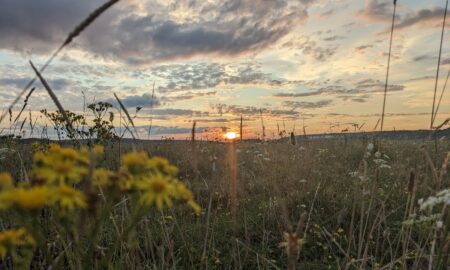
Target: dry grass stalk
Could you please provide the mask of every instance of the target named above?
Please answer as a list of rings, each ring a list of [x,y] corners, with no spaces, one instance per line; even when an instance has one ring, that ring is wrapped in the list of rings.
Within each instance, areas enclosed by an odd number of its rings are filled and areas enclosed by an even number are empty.
[[[133,133],[132,131],[128,129],[130,133],[134,139],[137,137],[138,139],[138,135],[137,130],[131,117],[129,113],[124,105],[119,98],[116,93],[113,93],[114,96],[118,102],[121,108],[124,112],[127,117],[127,118],[129,122],[133,127],[135,134],[136,132],[136,137]]]
[[[440,96],[436,109],[434,113],[434,114],[433,125],[434,123],[434,122],[437,116],[440,106],[443,96],[445,92],[450,75],[450,69],[447,74],[447,76],[442,90]]]
[[[191,142],[194,143],[195,143],[195,139],[196,121],[193,121],[193,123],[191,133]]]
[[[448,0],[447,0],[445,9],[444,14],[442,28],[440,43],[439,53],[438,58],[437,69],[436,74],[434,91],[433,98],[432,108],[430,126],[430,130],[431,128],[432,130],[435,119],[435,107],[437,90],[438,84],[439,76],[441,61],[442,49],[444,34],[446,20],[448,4]]]
[[[18,115],[16,117],[14,121],[15,122],[19,119],[22,113],[28,104],[28,101],[30,97],[35,90],[35,87],[34,87],[32,88],[31,88],[29,92],[25,98],[23,107],[22,108]]]
[[[388,60],[387,67],[385,85],[384,93],[382,111],[381,120],[381,124],[380,128],[382,132],[383,131],[385,112],[386,100],[388,85],[389,74],[392,46],[393,37],[395,21],[396,9],[396,1],[394,1],[394,7],[392,19],[392,24],[391,28],[390,41],[388,56]]]
[[[55,94],[41,74],[31,61],[29,61],[30,64],[36,75],[40,80],[46,90],[63,117],[66,122],[67,128],[71,136],[75,133],[73,133],[73,128],[69,118],[65,110]]]
[[[243,117],[241,114],[240,121],[240,140],[242,143],[243,137]]]

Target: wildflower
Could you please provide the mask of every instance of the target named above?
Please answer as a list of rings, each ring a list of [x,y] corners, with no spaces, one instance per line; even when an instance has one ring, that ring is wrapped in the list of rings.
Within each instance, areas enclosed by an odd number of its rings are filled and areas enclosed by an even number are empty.
[[[121,169],[127,171],[132,174],[139,175],[137,174],[142,174],[146,172],[148,167],[148,157],[147,153],[143,152],[131,152],[133,153],[128,153],[123,156],[122,159],[122,165]]]
[[[80,152],[80,153],[70,148],[62,148],[58,145],[52,143],[48,153],[38,152],[34,155],[34,165],[31,174],[35,182],[53,183],[57,181],[61,184],[67,181],[74,183],[80,182],[83,176],[87,174],[88,170],[87,166],[89,163],[89,159],[86,153]]]
[[[34,246],[35,242],[33,238],[24,228],[19,228],[21,229],[15,229],[7,230],[0,232],[0,259],[3,259],[6,255],[8,251],[16,247],[17,246]]]
[[[66,185],[60,185],[56,190],[55,195],[56,199],[59,203],[60,207],[65,210],[72,211],[75,207],[84,208],[86,207],[86,199],[83,193],[73,188]]]
[[[14,205],[24,209],[35,209],[50,205],[53,203],[53,194],[50,188],[46,186],[37,186],[39,187],[25,188],[21,187],[8,190],[0,193],[0,209],[9,207]]]
[[[137,183],[137,187],[144,192],[140,199],[140,203],[146,206],[152,206],[154,203],[161,211],[165,204],[170,208],[173,204],[172,198],[174,197],[174,188],[169,179],[161,175],[157,175],[149,179],[145,179]]]
[[[340,227],[340,228],[337,229],[337,233],[339,234],[343,234],[344,233],[344,229]]]
[[[12,187],[12,179],[10,175],[11,174],[5,173],[0,173],[0,188],[2,189],[6,189]]]
[[[111,180],[113,177],[114,173],[104,168],[99,168],[95,170],[94,171],[92,177],[92,184],[95,186],[105,187],[111,185]]]
[[[154,172],[158,172],[173,176],[177,175],[178,171],[178,170],[175,166],[171,165],[167,159],[162,158],[158,157],[154,157],[149,160],[148,163],[149,168]]]

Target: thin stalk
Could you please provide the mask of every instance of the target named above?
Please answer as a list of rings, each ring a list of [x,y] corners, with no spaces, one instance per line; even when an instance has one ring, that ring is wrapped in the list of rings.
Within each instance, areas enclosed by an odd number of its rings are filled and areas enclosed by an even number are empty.
[[[435,85],[433,98],[433,102],[431,116],[430,129],[434,128],[433,127],[434,122],[435,118],[435,110],[436,96],[438,84],[439,75],[441,59],[443,41],[445,26],[446,18],[447,14],[448,0],[446,2],[445,12],[444,10],[444,16],[441,34],[440,45],[438,59],[436,76],[435,81]]]
[[[390,41],[388,57],[385,86],[383,102],[382,110],[381,123],[381,132],[383,131],[384,121],[385,112],[386,100],[388,85],[389,74],[391,57],[392,45],[394,28],[396,11],[396,2],[398,1],[394,1],[394,7],[392,19],[392,24],[391,28]]]

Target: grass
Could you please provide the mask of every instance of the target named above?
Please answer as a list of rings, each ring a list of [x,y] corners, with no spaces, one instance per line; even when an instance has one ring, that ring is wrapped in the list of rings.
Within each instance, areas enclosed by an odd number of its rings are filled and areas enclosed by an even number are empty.
[[[30,62],[36,75],[0,117],[0,124],[9,113],[11,126],[16,125],[35,88],[29,90],[21,111],[12,123],[12,109],[38,77],[58,108],[60,113],[46,114],[61,134],[66,133],[72,140],[58,142],[77,149],[86,142],[92,149],[94,142],[105,145],[105,154],[98,165],[115,175],[107,180],[124,181],[123,158],[129,152],[145,151],[152,156],[165,157],[179,169],[177,179],[191,189],[196,200],[203,208],[198,217],[185,204],[173,206],[165,200],[166,207],[139,208],[140,199],[149,190],[141,190],[131,195],[92,185],[96,168],[89,153],[89,166],[81,180],[68,187],[83,191],[79,204],[80,208],[66,216],[57,206],[26,209],[6,205],[4,197],[0,197],[0,268],[141,269],[442,269],[449,264],[450,237],[449,226],[450,185],[447,170],[450,160],[448,139],[416,141],[381,140],[371,136],[350,140],[308,140],[303,126],[304,138],[298,139],[292,130],[291,136],[277,141],[267,141],[262,109],[260,113],[262,142],[242,140],[242,115],[240,125],[241,140],[227,143],[198,141],[195,136],[197,122],[193,122],[191,141],[162,141],[158,143],[138,140],[133,119],[116,94],[114,95],[120,106],[120,133],[112,125],[114,116],[106,104],[93,104],[96,125],[86,131],[78,129],[87,125],[83,117],[66,111],[41,74],[63,48],[118,0],[110,0],[93,12],[73,30],[46,63],[39,70]],[[32,157],[35,152],[48,153],[48,139],[32,144],[10,137],[0,139],[0,172],[9,172],[18,190],[32,184],[38,191],[40,176],[32,172],[37,166]],[[395,0],[381,122],[383,130],[396,2]],[[440,68],[438,64],[431,119],[432,128],[447,83],[445,83],[435,111],[436,91]],[[23,238],[24,230],[6,232],[19,224],[38,232],[32,235],[34,240]],[[0,174],[0,195],[8,192],[9,178]],[[133,138],[133,144],[122,140],[127,130]],[[156,166],[157,176],[146,180],[155,181],[162,169]],[[102,119],[109,111],[110,121]],[[30,111],[30,127],[34,128]],[[20,127],[21,132],[25,123],[25,118]]]
[[[415,213],[425,217],[431,213],[418,211],[418,199],[434,195],[437,190],[449,187],[449,177],[438,169],[435,176],[430,167],[432,163],[425,154],[434,146],[426,144],[422,150],[418,142],[383,141],[383,156],[376,158],[378,142],[372,150],[367,150],[367,145],[372,143],[370,138],[356,141],[301,141],[295,146],[283,143],[256,143],[244,142],[236,144],[238,202],[235,214],[230,197],[230,175],[226,144],[197,141],[194,148],[190,142],[163,142],[156,144],[138,143],[138,147],[154,155],[166,157],[180,169],[179,177],[194,191],[196,200],[203,206],[203,213],[198,217],[180,209],[167,209],[162,212],[151,211],[136,225],[129,240],[121,244],[108,265],[113,268],[195,269],[200,268],[282,269],[289,266],[285,250],[279,246],[283,241],[283,233],[291,230],[285,220],[298,221],[305,214],[310,215],[308,225],[302,237],[302,245],[297,267],[303,269],[423,269],[430,264],[436,269],[449,261],[443,254],[448,247],[448,206],[441,216],[425,222],[418,222],[418,216],[411,226],[401,225]],[[26,172],[30,165],[30,145],[11,141],[7,147],[26,159],[20,161],[17,156],[3,160],[0,170],[12,172],[16,179],[21,179],[21,172],[15,164],[22,162]],[[105,223],[99,232],[100,244],[95,252],[111,249],[115,229],[112,223]],[[106,155],[102,163],[109,168],[117,167],[118,148],[116,143],[106,148]],[[118,205],[111,217],[120,228],[127,218],[126,209]],[[437,161],[448,162],[446,155],[450,147],[447,141],[441,141]],[[48,234],[48,245],[59,245],[56,235]],[[12,219],[3,218],[2,227],[10,227]],[[36,253],[32,265],[41,265],[41,259]],[[437,220],[444,221],[444,228],[436,229]],[[132,146],[122,144],[122,151],[127,152]],[[442,179],[439,183],[434,177],[442,173]],[[2,266],[8,266],[11,262],[5,259]],[[443,163],[433,165],[441,169]],[[59,256],[70,256],[69,252]]]

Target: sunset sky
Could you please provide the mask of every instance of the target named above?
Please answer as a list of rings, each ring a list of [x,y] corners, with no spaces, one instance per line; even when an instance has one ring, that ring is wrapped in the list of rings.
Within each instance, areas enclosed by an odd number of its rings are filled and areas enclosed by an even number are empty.
[[[282,130],[301,132],[304,123],[307,133],[339,132],[345,129],[354,130],[350,123],[365,124],[361,130],[373,130],[381,111],[393,6],[393,1],[374,0],[178,0],[136,1],[122,0],[104,14],[63,51],[44,74],[66,110],[83,112],[83,90],[89,103],[95,100],[114,101],[113,92],[117,93],[133,115],[136,106],[142,106],[135,123],[144,138],[152,115],[153,119],[152,139],[164,136],[187,137],[195,119],[199,132],[204,131],[204,137],[227,130],[238,130],[240,115],[244,118],[246,137],[258,136],[261,131],[261,110],[269,138],[277,131],[277,122]],[[389,91],[386,108],[385,129],[427,129],[429,125],[445,0],[398,0],[396,24],[393,43]],[[31,60],[38,66],[42,65],[76,25],[104,1],[94,0],[0,0],[0,106],[3,111],[34,75],[27,61]],[[30,99],[30,106],[34,117],[38,117],[40,108],[56,109],[41,83],[35,82],[36,91]],[[438,92],[441,91],[450,67],[450,30],[445,31]],[[441,122],[450,115],[450,93],[446,94],[442,102],[436,122]],[[6,119],[0,126],[8,129],[10,119]],[[153,84],[155,87],[155,100],[151,100]],[[21,110],[22,102],[15,107],[15,111]]]

